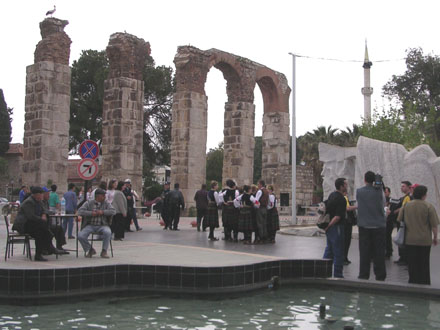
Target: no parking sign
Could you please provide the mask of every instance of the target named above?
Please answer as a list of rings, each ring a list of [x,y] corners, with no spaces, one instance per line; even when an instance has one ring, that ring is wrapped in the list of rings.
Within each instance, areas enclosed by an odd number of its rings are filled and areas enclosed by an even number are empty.
[[[83,159],[96,159],[99,155],[99,148],[98,144],[94,141],[90,140],[86,140],[81,143],[81,144],[79,148],[80,157]]]

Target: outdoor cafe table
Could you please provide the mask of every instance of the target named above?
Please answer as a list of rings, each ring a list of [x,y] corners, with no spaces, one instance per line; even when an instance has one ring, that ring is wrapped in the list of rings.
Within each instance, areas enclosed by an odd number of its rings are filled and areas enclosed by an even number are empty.
[[[76,252],[76,256],[78,259],[78,234],[79,232],[78,215],[74,214],[57,214],[53,215],[50,215],[49,218],[55,220],[55,225],[58,226],[62,226],[63,220],[65,218],[74,218],[74,220],[76,224],[76,239],[75,237],[76,243],[76,248],[75,250],[71,249],[66,249],[64,250],[69,251]]]

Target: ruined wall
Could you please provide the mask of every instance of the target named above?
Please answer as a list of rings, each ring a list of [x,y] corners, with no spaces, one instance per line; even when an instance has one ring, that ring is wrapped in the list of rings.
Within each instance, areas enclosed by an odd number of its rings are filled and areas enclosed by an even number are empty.
[[[111,35],[109,43],[106,50],[110,67],[108,79],[104,83],[104,97],[102,131],[102,167],[103,181],[115,178],[122,180],[130,178],[132,182],[132,187],[140,194],[142,190],[142,165],[143,143],[143,116],[144,84],[142,74],[146,57],[150,52],[149,43],[132,35],[125,33],[116,33]]]
[[[231,103],[227,102],[225,106],[224,119],[224,155],[222,177],[224,182],[229,178],[241,185],[247,184],[248,185],[253,183],[253,168],[255,140],[254,135],[255,113],[255,105],[248,102],[237,102]]]
[[[68,21],[53,18],[49,18],[40,23],[41,34],[43,39],[37,45],[34,58],[35,64],[28,66],[26,70],[25,126],[24,137],[23,183],[29,185],[46,185],[49,179],[58,186],[60,191],[65,191],[67,187],[67,166],[69,135],[70,103],[70,93],[71,75],[69,65],[70,46],[71,40],[64,31],[64,27],[68,24]]]
[[[271,171],[280,164],[288,164],[288,141],[289,137],[288,100],[290,91],[285,76],[247,59],[215,49],[203,51],[191,46],[179,47],[174,61],[176,66],[176,92],[174,96],[171,156],[171,183],[178,182],[189,206],[194,205],[193,198],[194,194],[205,181],[206,168],[206,136],[207,100],[204,88],[208,71],[213,67],[221,71],[226,81],[226,92],[229,100],[225,103],[224,124],[224,145],[223,180],[232,179],[240,185],[252,183],[253,177],[255,108],[254,101],[254,89],[257,82],[262,90],[264,105],[264,111],[274,113],[267,118],[275,118],[276,124],[271,122],[263,130],[263,143],[269,156],[263,160],[263,177],[268,176],[270,184],[283,180],[275,178],[277,174]]]

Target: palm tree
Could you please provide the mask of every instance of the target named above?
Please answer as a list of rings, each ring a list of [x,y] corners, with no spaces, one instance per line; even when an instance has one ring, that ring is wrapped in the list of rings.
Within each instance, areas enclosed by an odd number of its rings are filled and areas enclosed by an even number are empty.
[[[324,127],[326,126],[319,126],[318,128],[313,130],[313,132],[308,132],[302,136],[297,139],[298,146],[302,153],[302,157],[301,161],[305,163],[308,166],[312,167],[314,173],[313,178],[314,190],[322,186],[322,179],[321,175],[322,169],[322,164],[319,160],[319,155],[318,146],[320,142],[332,144],[337,144],[338,136],[337,131],[339,130],[331,127],[333,126]]]
[[[338,140],[339,140],[336,144],[340,146],[347,147],[353,147],[357,145],[357,141],[361,133],[360,130],[360,126],[353,124],[353,128],[347,127],[346,126],[346,130],[342,130],[338,135]]]

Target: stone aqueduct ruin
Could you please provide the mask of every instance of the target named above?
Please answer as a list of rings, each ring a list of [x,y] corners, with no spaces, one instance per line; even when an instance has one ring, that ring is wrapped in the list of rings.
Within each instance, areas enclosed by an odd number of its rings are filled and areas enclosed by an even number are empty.
[[[224,122],[224,154],[223,179],[232,178],[240,185],[252,183],[254,154],[254,126],[255,118],[254,89],[257,84],[262,92],[264,105],[263,126],[263,153],[262,176],[267,182],[275,185],[277,193],[291,192],[290,179],[291,167],[289,163],[289,108],[288,103],[290,91],[285,76],[264,66],[241,57],[215,49],[203,51],[191,46],[178,47],[174,61],[176,68],[176,91],[174,95],[172,112],[171,183],[179,182],[186,200],[191,205],[195,192],[205,180],[206,168],[207,112],[207,98],[204,88],[209,70],[213,67],[221,71],[227,83],[226,91],[228,99],[225,105]],[[69,61],[71,40],[63,30],[69,22],[49,17],[40,23],[42,39],[36,47],[34,64],[27,67],[26,87],[23,180],[29,184],[46,184],[49,179],[65,191],[67,180],[68,139],[70,108],[70,74]],[[148,42],[126,33],[116,33],[111,36],[106,50],[110,66],[109,75],[104,84],[104,103],[102,128],[102,174],[104,180],[111,178],[124,179],[128,177],[132,179],[135,190],[140,191],[142,174],[143,92],[142,70],[146,56],[151,50]]]
[[[213,67],[219,69],[227,82],[226,90],[228,99],[225,105],[224,122],[224,147],[223,180],[230,178],[235,180],[240,185],[253,183],[255,105],[254,100],[254,90],[257,83],[261,90],[264,104],[263,127],[263,154],[262,177],[268,182],[280,186],[285,179],[280,177],[282,168],[289,165],[289,110],[288,103],[290,91],[285,76],[250,60],[215,49],[203,51],[191,46],[178,47],[174,61],[176,68],[176,90],[173,101],[172,143],[171,156],[172,181],[179,182],[186,200],[192,201],[195,192],[205,180],[206,170],[205,154],[207,135],[207,98],[204,88],[208,72]]]

